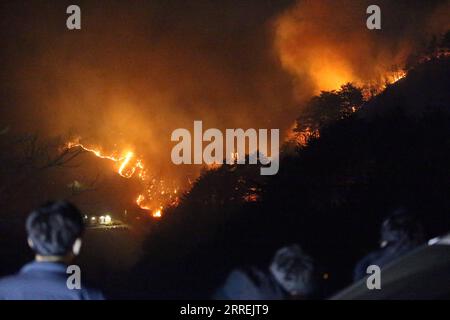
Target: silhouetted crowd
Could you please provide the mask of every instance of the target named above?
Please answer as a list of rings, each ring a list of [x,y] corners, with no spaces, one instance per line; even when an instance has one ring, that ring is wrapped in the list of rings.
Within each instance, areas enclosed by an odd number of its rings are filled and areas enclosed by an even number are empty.
[[[35,254],[35,260],[27,264],[16,274],[0,280],[0,299],[26,300],[31,299],[54,300],[94,300],[105,299],[101,292],[83,284],[75,288],[69,284],[69,278],[73,275],[66,270],[80,252],[85,225],[82,215],[75,206],[65,201],[49,202],[31,212],[26,221],[26,228],[28,236],[28,244]],[[319,298],[321,272],[314,259],[297,243],[280,248],[276,251],[268,267],[244,266],[232,271],[211,298],[222,300],[264,300],[309,299]],[[449,238],[433,239],[427,245],[423,227],[415,217],[405,208],[399,208],[386,217],[381,226],[379,248],[363,257],[354,268],[354,282],[362,287],[370,274],[369,267],[374,265],[383,270],[392,265],[414,251],[432,244],[449,242]],[[449,271],[444,271],[445,276],[447,281]],[[402,285],[409,286],[406,278]]]

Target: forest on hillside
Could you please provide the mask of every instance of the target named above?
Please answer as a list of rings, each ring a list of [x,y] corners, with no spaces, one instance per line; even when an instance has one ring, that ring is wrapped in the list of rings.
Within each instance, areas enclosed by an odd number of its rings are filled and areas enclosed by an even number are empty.
[[[204,172],[184,196],[179,206],[170,210],[149,236],[144,246],[145,255],[135,269],[136,280],[145,272],[148,281],[139,281],[136,286],[151,296],[160,298],[209,297],[232,269],[250,264],[267,265],[274,251],[284,244],[298,243],[319,262],[320,270],[324,274],[321,295],[326,296],[351,282],[352,267],[364,254],[377,247],[380,224],[385,217],[398,208],[407,208],[424,224],[428,238],[444,234],[450,230],[450,131],[450,59],[448,55],[450,33],[412,61],[405,78],[385,88],[382,92],[364,100],[364,89],[348,83],[339,90],[321,93],[303,107],[294,130],[298,137],[283,144],[279,173],[272,177],[259,176],[259,167],[252,165],[226,165]]]

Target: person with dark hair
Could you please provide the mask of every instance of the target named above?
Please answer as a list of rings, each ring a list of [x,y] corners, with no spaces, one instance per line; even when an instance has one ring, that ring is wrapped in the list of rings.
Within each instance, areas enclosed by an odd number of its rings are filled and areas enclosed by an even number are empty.
[[[25,300],[100,300],[104,297],[99,291],[81,286],[75,287],[68,285],[68,279],[71,273],[67,271],[69,266],[80,251],[84,229],[84,222],[80,211],[71,203],[63,201],[47,203],[31,212],[26,221],[26,228],[28,236],[28,244],[35,254],[35,260],[25,265],[18,274],[4,278],[0,280],[0,299]]]
[[[381,228],[380,243],[380,248],[377,250],[369,254],[358,262],[354,270],[354,281],[357,281],[367,276],[367,267],[371,265],[376,265],[381,268],[404,255],[414,249],[418,247],[426,241],[423,228],[418,220],[404,208],[397,209],[383,221]]]
[[[281,248],[276,252],[268,270],[264,270],[254,267],[243,268],[232,271],[221,288],[214,294],[213,298],[219,300],[273,300],[296,299],[303,299],[310,298],[315,291],[317,286],[316,271],[314,260],[308,255],[297,245],[291,245]]]
[[[317,288],[317,271],[315,263],[312,257],[305,253],[299,245],[292,245],[279,249],[276,253],[269,268],[272,275],[280,286],[287,292],[290,297],[301,298],[306,298],[311,297]]]

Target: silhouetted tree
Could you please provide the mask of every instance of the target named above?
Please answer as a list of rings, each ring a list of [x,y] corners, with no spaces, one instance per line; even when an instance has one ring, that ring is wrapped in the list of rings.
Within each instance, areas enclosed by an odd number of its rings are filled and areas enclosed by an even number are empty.
[[[358,110],[364,102],[361,88],[359,88],[350,83],[347,83],[338,90],[328,91],[323,91],[317,96],[313,97],[305,107],[304,107],[300,116],[296,121],[296,126],[294,129],[295,132],[302,133],[313,136],[317,136],[321,128],[340,119],[347,117]]]

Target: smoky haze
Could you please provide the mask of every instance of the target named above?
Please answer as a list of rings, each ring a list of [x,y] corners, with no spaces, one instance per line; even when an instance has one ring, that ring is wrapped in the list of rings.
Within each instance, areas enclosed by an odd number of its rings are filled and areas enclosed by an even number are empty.
[[[9,98],[3,101],[6,115],[2,122],[17,130],[38,131],[49,135],[72,134],[81,138],[84,143],[103,146],[104,150],[131,149],[143,157],[155,172],[165,171],[171,165],[170,154],[171,147],[170,134],[176,128],[192,128],[193,120],[203,120],[206,127],[229,128],[238,127],[271,128],[285,125],[286,111],[292,116],[294,112],[289,76],[279,68],[270,41],[271,28],[268,21],[289,2],[229,1],[219,4],[212,1],[82,1],[78,3],[82,10],[82,31],[70,31],[66,29],[66,8],[70,2],[2,2],[3,39],[4,45],[3,55],[6,67],[2,78],[8,83],[4,94]]]
[[[181,184],[198,172],[198,168],[172,166],[170,158],[170,133],[177,128],[192,128],[193,120],[202,120],[205,128],[280,128],[282,132],[290,126],[300,111],[300,104],[318,90],[331,89],[348,81],[363,82],[377,81],[393,65],[403,65],[412,50],[425,44],[433,33],[443,31],[448,25],[448,1],[378,1],[383,13],[382,31],[370,32],[365,25],[368,1],[302,1],[238,0],[218,1],[200,0],[192,1],[161,0],[157,1],[77,1],[82,11],[82,30],[70,31],[66,29],[66,11],[69,1],[1,1],[2,68],[1,75],[1,126],[9,126],[13,132],[38,132],[47,136],[68,135],[80,138],[83,143],[100,146],[107,151],[131,149],[144,159],[152,174],[164,176]]]
[[[390,74],[404,67],[411,55],[423,49],[431,40],[433,35],[439,36],[450,28],[450,1],[394,1],[384,0],[376,1],[332,0],[310,1],[298,1],[275,20],[275,46],[283,66],[296,80],[296,97],[303,98],[312,90],[316,93],[320,91],[338,89],[344,82],[352,82],[362,85],[376,85],[388,80]],[[377,4],[381,10],[381,30],[372,31],[366,28],[366,9],[373,4]]]

